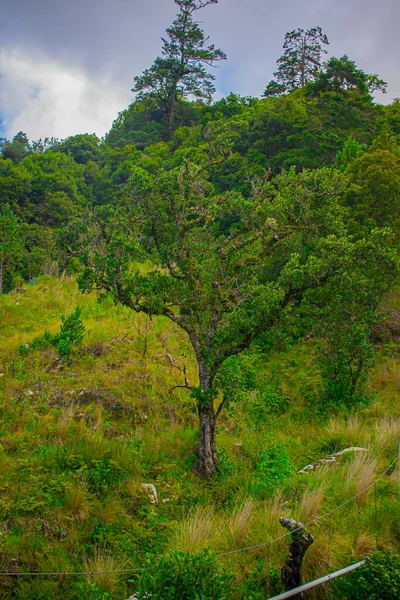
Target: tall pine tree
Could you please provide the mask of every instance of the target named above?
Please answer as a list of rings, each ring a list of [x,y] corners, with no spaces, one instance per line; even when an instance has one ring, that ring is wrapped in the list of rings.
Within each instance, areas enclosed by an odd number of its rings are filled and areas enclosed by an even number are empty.
[[[279,95],[303,87],[309,82],[314,80],[320,71],[322,66],[321,55],[327,53],[324,47],[329,44],[327,37],[319,26],[306,31],[299,29],[286,33],[284,45],[284,54],[277,60],[278,68],[274,75],[277,79],[271,81],[268,85],[263,96]]]
[[[215,90],[214,84],[215,76],[208,71],[206,67],[214,67],[216,62],[226,59],[225,53],[213,44],[209,44],[209,39],[194,19],[194,14],[199,10],[211,4],[217,4],[218,0],[174,0],[179,7],[179,11],[171,27],[166,30],[167,38],[162,38],[163,43],[161,52],[162,56],[157,57],[152,66],[144,71],[142,75],[134,78],[134,85],[132,91],[137,93],[138,100],[154,99],[163,112],[171,135],[174,130],[177,100],[186,96],[192,96],[199,99],[210,100]]]

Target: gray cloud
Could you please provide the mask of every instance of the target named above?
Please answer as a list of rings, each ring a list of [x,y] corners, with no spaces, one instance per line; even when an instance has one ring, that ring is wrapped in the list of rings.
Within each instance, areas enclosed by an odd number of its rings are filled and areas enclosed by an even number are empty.
[[[159,52],[161,38],[176,12],[173,0],[37,0],[0,0],[0,114],[3,118],[8,136],[23,128],[32,137],[47,135],[63,136],[83,131],[95,131],[101,135],[108,130],[118,111],[126,107],[131,97],[130,89],[134,76],[150,65]],[[339,55],[348,54],[363,70],[380,75],[390,83],[387,101],[400,95],[400,76],[396,63],[400,43],[396,31],[400,10],[399,0],[283,0],[220,0],[218,5],[206,8],[201,15],[205,29],[215,43],[227,52],[228,60],[216,71],[218,96],[233,91],[243,95],[261,95],[275,68],[275,61],[280,56],[285,32],[298,27],[307,28],[320,25],[330,38],[330,54]]]

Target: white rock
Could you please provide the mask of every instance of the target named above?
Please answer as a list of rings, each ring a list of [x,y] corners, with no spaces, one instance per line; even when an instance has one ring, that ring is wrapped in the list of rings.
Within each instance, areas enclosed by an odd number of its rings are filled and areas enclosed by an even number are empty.
[[[149,498],[150,503],[154,505],[158,504],[158,497],[156,487],[152,484],[141,484],[142,488],[147,491]]]
[[[350,447],[338,452],[331,455],[327,458],[321,459],[314,463],[308,465],[297,472],[300,473],[305,473],[310,470],[314,470],[322,465],[336,462],[337,457],[339,457],[346,453],[351,452],[366,452],[367,450],[363,448],[359,447]]]
[[[358,447],[349,447],[339,452],[335,453],[329,456],[335,457],[340,456],[346,453],[351,452],[364,452],[368,451],[364,448]]]

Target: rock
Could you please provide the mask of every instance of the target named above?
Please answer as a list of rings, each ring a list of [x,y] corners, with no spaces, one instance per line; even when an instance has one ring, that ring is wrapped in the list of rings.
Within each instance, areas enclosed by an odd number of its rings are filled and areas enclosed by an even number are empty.
[[[358,447],[350,447],[338,452],[331,455],[327,458],[321,459],[313,463],[306,466],[297,472],[300,473],[305,473],[311,470],[312,471],[325,464],[333,463],[337,462],[337,458],[349,452],[364,452],[368,451],[364,448]]]
[[[26,393],[27,398],[28,397],[30,397],[34,396],[34,393],[30,390],[29,389]]]
[[[368,451],[364,448],[358,447],[349,447],[351,448],[347,448],[339,452],[335,453],[329,456],[334,457],[340,456],[342,455],[349,452],[364,452]]]
[[[152,484],[141,484],[142,489],[144,489],[148,494],[149,499],[150,503],[154,505],[158,504],[158,497],[156,487]]]

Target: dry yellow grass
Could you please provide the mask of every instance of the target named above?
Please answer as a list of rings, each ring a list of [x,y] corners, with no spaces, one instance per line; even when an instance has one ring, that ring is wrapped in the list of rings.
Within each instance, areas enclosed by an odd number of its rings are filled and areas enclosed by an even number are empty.
[[[59,415],[56,424],[56,436],[58,441],[60,442],[64,440],[71,425],[73,423],[74,413],[75,412],[73,407],[69,407],[69,408],[62,410]]]
[[[377,464],[377,460],[369,457],[366,453],[355,454],[353,461],[349,463],[347,475],[346,490],[348,497],[355,495],[358,495],[355,501],[358,506],[360,506],[366,502],[372,488],[371,487],[374,482],[374,475]]]
[[[321,504],[324,497],[325,492],[324,488],[316,488],[314,489],[306,488],[301,499],[299,503],[298,509],[298,517],[301,522],[306,523],[310,522],[316,519],[319,513]]]
[[[303,581],[306,582],[317,578],[325,574],[329,571],[333,571],[335,567],[334,558],[332,552],[332,540],[329,544],[329,535],[325,532],[320,531],[314,535],[314,543],[309,548],[305,555],[303,562],[302,573]]]
[[[175,530],[169,545],[171,549],[182,550],[188,552],[194,552],[209,547],[216,549],[220,547],[224,523],[222,518],[216,514],[214,508],[212,507],[196,507],[189,515],[178,522],[175,526]]]
[[[360,557],[361,558],[375,551],[376,547],[376,539],[371,533],[367,532],[361,532],[355,540],[354,544],[353,553],[356,558]]]
[[[99,522],[109,523],[113,523],[117,521],[119,517],[125,513],[124,509],[120,502],[115,498],[111,498],[104,502],[98,501],[94,502],[92,511],[94,515]]]
[[[123,569],[127,567],[127,563],[121,559],[114,556],[103,549],[99,549],[92,558],[84,557],[84,571],[88,574],[88,578],[95,581],[98,584],[99,588],[102,588],[112,596],[113,596],[121,592],[121,587],[125,587],[121,583],[125,575],[115,572]]]
[[[83,521],[89,516],[90,510],[90,504],[87,498],[85,491],[80,487],[75,485],[70,485],[65,491],[65,501],[66,507],[72,516],[76,521]]]
[[[380,422],[375,425],[375,441],[377,452],[382,452],[388,449],[393,450],[393,454],[395,454],[397,448],[398,440],[400,436],[400,418],[392,418],[384,417]]]
[[[240,504],[236,505],[231,516],[228,521],[229,536],[233,548],[237,548],[244,544],[252,524],[254,513],[254,503],[251,498],[247,498]]]

